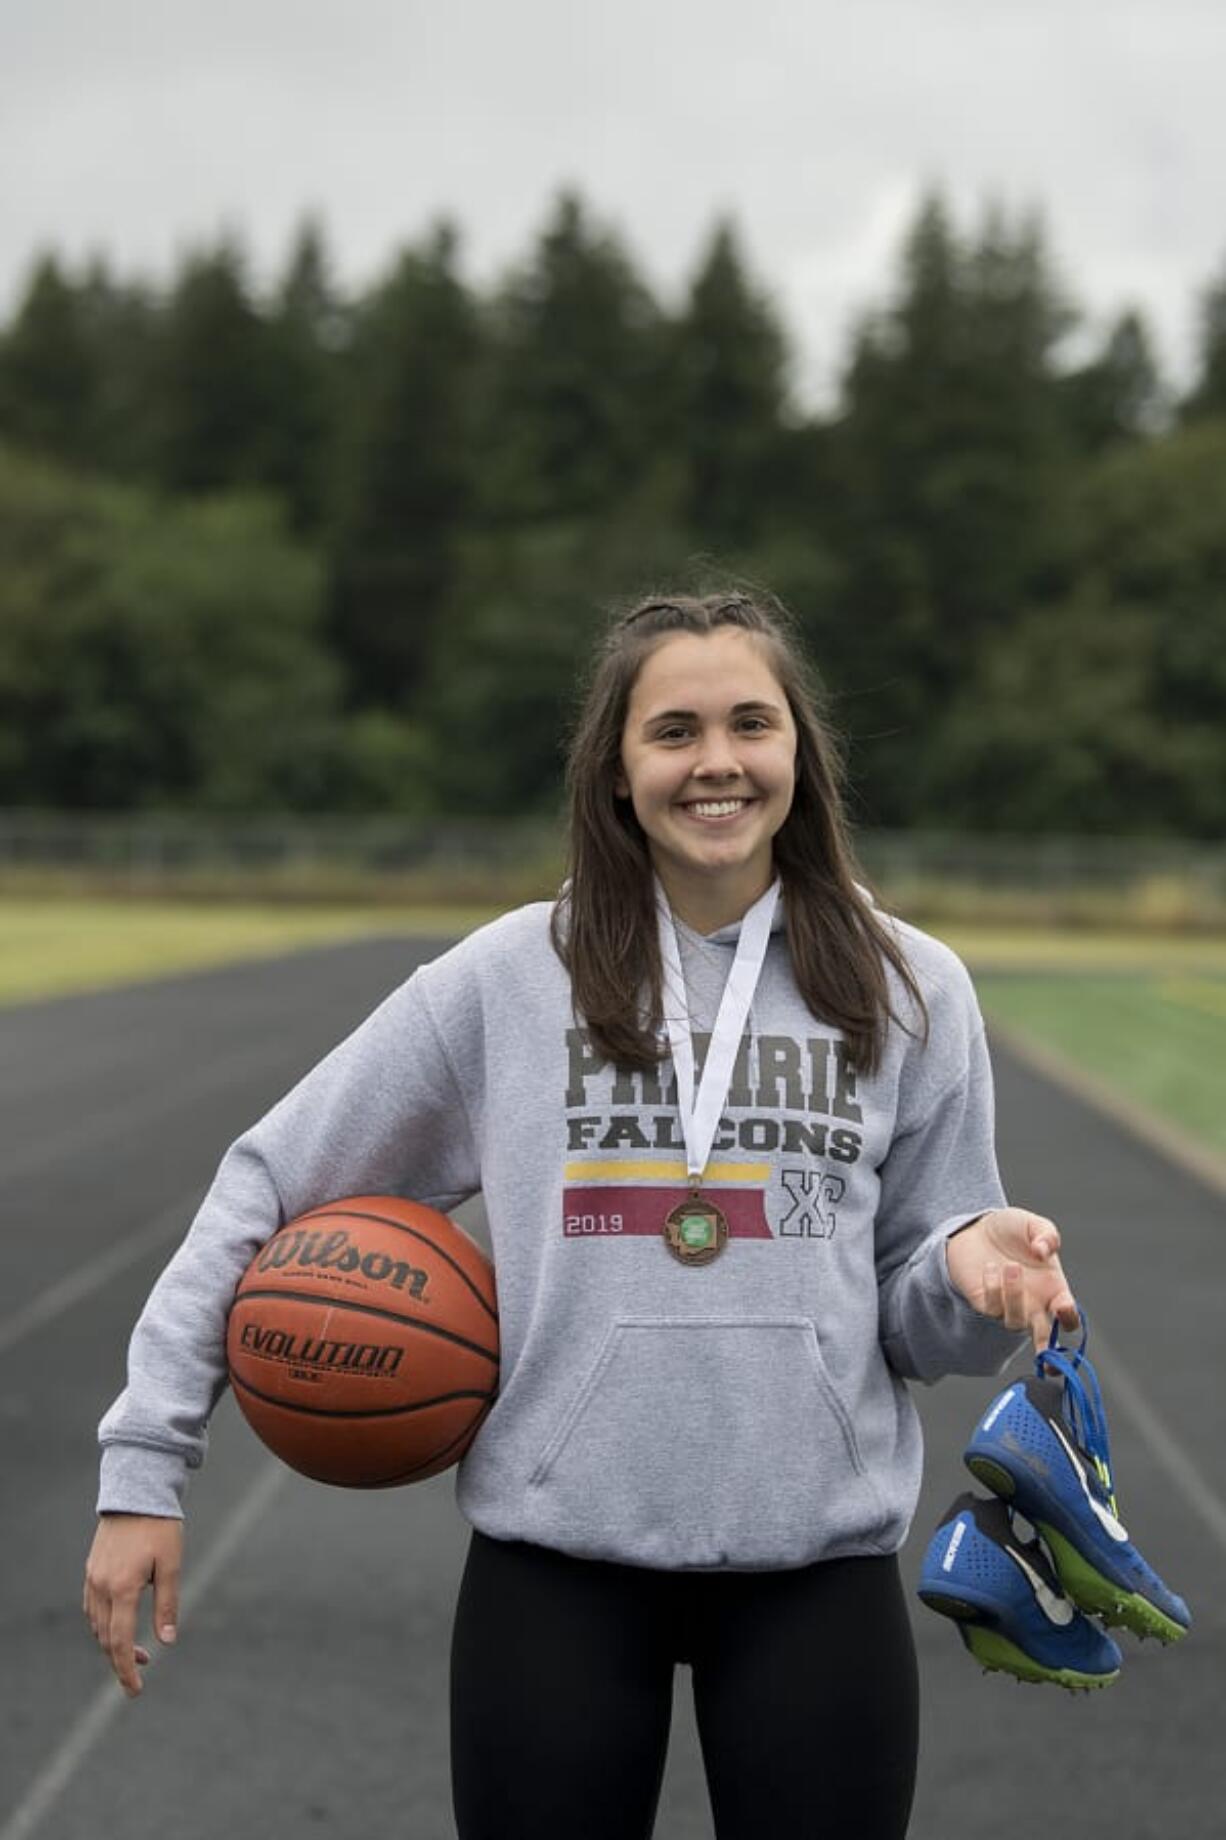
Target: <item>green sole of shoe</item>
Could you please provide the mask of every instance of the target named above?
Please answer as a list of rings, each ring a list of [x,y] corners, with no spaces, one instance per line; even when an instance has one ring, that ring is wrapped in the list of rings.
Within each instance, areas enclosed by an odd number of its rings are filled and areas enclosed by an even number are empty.
[[[989,1458],[980,1456],[968,1459],[968,1467],[975,1476],[979,1480],[996,1495],[1009,1501],[1015,1494],[1015,1482],[1009,1472]]]
[[[960,1632],[969,1651],[986,1670],[1005,1672],[1028,1684],[1051,1684],[1070,1691],[1090,1691],[1108,1686],[1118,1678],[1119,1669],[1105,1675],[1088,1675],[1072,1669],[1048,1669],[1033,1660],[996,1631],[980,1627],[961,1625]]]
[[[1082,1611],[1098,1616],[1106,1625],[1124,1627],[1141,1638],[1154,1638],[1166,1644],[1181,1640],[1187,1630],[1138,1594],[1124,1591],[1096,1572],[1063,1535],[1044,1523],[1037,1523],[1039,1531],[1049,1547],[1063,1589]]]

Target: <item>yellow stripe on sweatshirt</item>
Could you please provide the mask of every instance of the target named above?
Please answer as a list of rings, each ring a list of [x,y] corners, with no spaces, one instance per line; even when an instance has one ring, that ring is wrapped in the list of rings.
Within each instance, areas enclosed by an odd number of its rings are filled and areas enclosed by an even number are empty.
[[[587,1181],[657,1181],[687,1185],[689,1181],[686,1165],[680,1161],[651,1161],[611,1160],[584,1162],[568,1162],[564,1169],[564,1179],[569,1183],[581,1183]],[[770,1180],[772,1169],[770,1164],[711,1163],[703,1170],[703,1183],[730,1182],[764,1184]]]

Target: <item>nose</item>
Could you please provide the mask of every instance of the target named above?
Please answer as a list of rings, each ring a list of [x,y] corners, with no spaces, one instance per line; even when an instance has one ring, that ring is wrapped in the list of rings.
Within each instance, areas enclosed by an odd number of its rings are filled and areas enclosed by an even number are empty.
[[[703,731],[698,759],[693,770],[695,778],[718,780],[736,777],[739,773],[739,763],[731,737],[723,727],[713,727]]]

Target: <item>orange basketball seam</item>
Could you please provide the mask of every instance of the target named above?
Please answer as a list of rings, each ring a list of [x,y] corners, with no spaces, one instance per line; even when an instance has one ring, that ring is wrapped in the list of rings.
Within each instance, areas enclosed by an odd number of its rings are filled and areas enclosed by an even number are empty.
[[[432,1397],[426,1400],[397,1406],[344,1409],[320,1407],[310,1402],[298,1403],[267,1394],[254,1386],[237,1374],[232,1374],[232,1385],[264,1403],[317,1419],[383,1419],[420,1411],[435,1406],[467,1399],[490,1402],[497,1396],[497,1392],[465,1389]]]
[[[409,1469],[382,1480],[375,1487],[392,1487],[411,1482],[415,1476],[424,1470],[433,1470],[435,1474],[451,1465],[444,1460],[458,1446],[471,1444],[487,1414],[482,1414],[472,1427],[455,1438],[435,1456]]]
[[[310,1292],[300,1293],[283,1289],[240,1289],[233,1300],[232,1311],[241,1303],[255,1300],[300,1302],[330,1309],[347,1310],[409,1326],[448,1341],[469,1350],[498,1365],[501,1355],[454,1332],[414,1316],[401,1314],[367,1301],[335,1297],[325,1292]]]

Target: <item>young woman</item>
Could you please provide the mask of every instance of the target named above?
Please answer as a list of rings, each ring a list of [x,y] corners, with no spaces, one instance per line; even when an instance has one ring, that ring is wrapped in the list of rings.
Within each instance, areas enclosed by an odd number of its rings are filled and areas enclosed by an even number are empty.
[[[188,1238],[155,1288],[134,1335],[129,1386],[102,1421],[101,1520],[87,1568],[84,1608],[126,1691],[138,1692],[137,1601],[152,1584],[157,1632],[173,1637],[183,1492],[223,1382],[226,1309],[252,1253],[280,1224],[323,1201],[358,1192],[400,1192],[445,1210],[481,1190],[492,1234],[500,1305],[501,1395],[457,1473],[457,1500],[473,1531],[453,1632],[452,1777],[460,1840],[633,1840],[650,1835],[666,1752],[674,1665],[689,1663],[718,1840],[853,1833],[863,1840],[904,1835],[913,1791],[917,1719],[914,1652],[896,1562],[920,1488],[920,1433],[905,1381],[998,1370],[1020,1342],[1078,1322],[1052,1223],[1004,1203],[994,1158],[991,1078],[981,1022],[965,969],[946,947],[879,912],[858,880],[843,823],[833,749],[781,609],[740,596],[647,601],[614,625],[598,661],[570,753],[570,875],[559,901],[514,911],[419,971],[228,1153]]]

